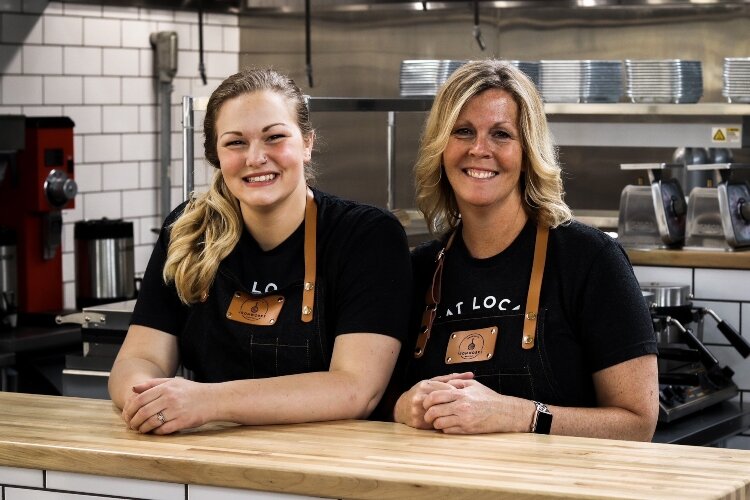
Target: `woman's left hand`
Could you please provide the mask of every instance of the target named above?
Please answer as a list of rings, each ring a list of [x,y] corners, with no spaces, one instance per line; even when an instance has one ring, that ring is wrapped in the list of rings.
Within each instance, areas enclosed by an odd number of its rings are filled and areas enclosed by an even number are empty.
[[[161,378],[149,380],[133,386],[133,392],[137,394],[128,400],[123,409],[122,416],[129,428],[142,433],[169,434],[184,429],[198,427],[209,420],[206,414],[211,406],[206,385],[180,378]]]
[[[423,403],[426,410],[424,419],[436,429],[453,434],[474,434],[496,432],[528,432],[533,411],[533,403],[527,400],[499,394],[475,380],[451,380],[449,383],[454,389],[435,391],[426,396]]]

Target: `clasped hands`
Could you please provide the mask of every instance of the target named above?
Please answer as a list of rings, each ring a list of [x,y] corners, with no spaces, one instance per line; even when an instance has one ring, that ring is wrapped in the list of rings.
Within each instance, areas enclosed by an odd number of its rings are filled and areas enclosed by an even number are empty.
[[[453,434],[474,434],[494,432],[512,432],[520,430],[518,419],[519,411],[526,400],[499,394],[474,379],[471,372],[449,374],[420,381],[400,397],[396,405],[396,420],[418,429],[434,429]]]
[[[206,418],[202,416],[209,404],[203,393],[206,384],[201,384],[180,378],[156,378],[134,385],[132,389],[133,393],[127,400],[123,408],[121,415],[128,428],[142,433],[169,434],[180,430],[199,426],[206,422]]]

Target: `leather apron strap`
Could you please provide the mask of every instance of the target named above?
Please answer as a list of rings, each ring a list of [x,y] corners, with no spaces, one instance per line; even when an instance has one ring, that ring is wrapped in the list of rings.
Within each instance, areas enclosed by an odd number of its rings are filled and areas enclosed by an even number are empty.
[[[533,349],[534,344],[541,287],[545,264],[549,228],[537,226],[537,230],[531,276],[527,298],[522,340],[522,349]],[[441,297],[442,274],[445,260],[445,254],[452,244],[457,231],[453,231],[446,245],[438,254],[436,258],[436,268],[433,276],[432,285],[426,292],[425,307],[422,318],[422,330],[418,336],[414,352],[414,357],[419,359],[423,356],[431,331]]]
[[[314,294],[316,275],[316,247],[317,225],[317,208],[312,191],[308,187],[304,222],[305,226],[304,247],[304,255],[305,273],[303,287],[301,318],[303,322],[310,322],[313,318],[314,301],[315,293]]]
[[[522,349],[529,349],[534,348],[541,287],[546,258],[549,228],[538,225],[537,230],[533,262],[530,282],[527,297],[523,331],[522,344]]]

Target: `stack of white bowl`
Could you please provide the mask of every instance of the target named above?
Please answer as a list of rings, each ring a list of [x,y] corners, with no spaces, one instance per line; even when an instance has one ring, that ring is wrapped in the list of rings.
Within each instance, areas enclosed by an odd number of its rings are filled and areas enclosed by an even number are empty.
[[[405,60],[401,62],[400,75],[400,95],[404,97],[413,96],[434,96],[439,88],[445,81],[455,70],[467,61],[461,60]]]
[[[627,75],[627,95],[633,103],[697,103],[703,95],[702,66],[700,61],[692,61],[673,59],[671,60],[625,60]]]
[[[545,102],[575,103],[579,102],[592,103],[600,102],[609,103],[619,102],[623,93],[624,79],[622,61],[616,60],[542,60],[540,70],[540,89]]]
[[[724,69],[723,73],[724,81],[722,95],[731,103],[750,103],[750,57],[743,58],[724,58]]]

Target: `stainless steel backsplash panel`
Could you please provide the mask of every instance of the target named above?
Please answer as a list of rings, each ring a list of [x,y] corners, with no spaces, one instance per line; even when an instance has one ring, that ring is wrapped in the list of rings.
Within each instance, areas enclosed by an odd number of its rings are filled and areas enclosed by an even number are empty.
[[[737,4],[651,8],[515,9],[481,9],[481,26],[487,50],[481,52],[472,36],[473,15],[470,8],[421,12],[415,11],[316,12],[313,1],[312,36],[312,62],[315,86],[309,89],[305,73],[305,47],[304,18],[298,13],[240,15],[241,66],[272,66],[292,76],[305,92],[315,96],[397,97],[399,93],[399,68],[403,59],[473,59],[491,56],[519,60],[562,59],[638,59],[677,58],[702,60],[704,73],[704,96],[700,102],[721,101],[723,57],[750,56],[750,37],[746,36],[750,20],[750,5]],[[381,206],[386,206],[386,113],[352,113],[325,112],[311,117],[320,135],[315,158],[319,171],[318,186],[342,196]],[[619,170],[619,163],[670,160],[673,150],[664,148],[565,148],[560,150],[568,201],[574,209],[617,210],[620,191],[632,179]],[[398,113],[397,120],[395,207],[414,207],[411,172],[425,113]],[[747,151],[736,152],[735,162],[747,157]]]

